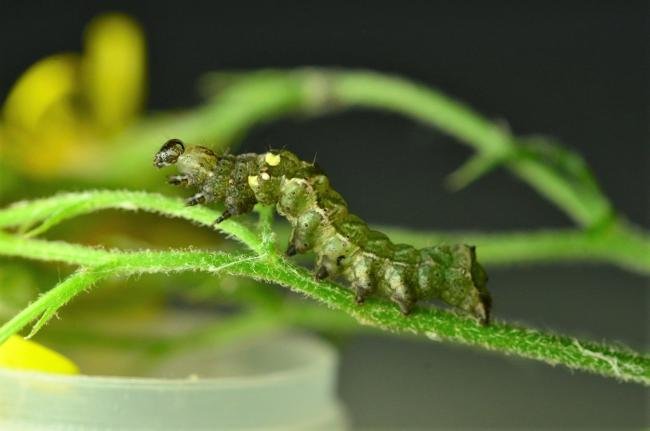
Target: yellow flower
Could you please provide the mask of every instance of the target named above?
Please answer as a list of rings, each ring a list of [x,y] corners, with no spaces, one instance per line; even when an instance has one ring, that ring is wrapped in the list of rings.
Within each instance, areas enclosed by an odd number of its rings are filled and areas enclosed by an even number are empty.
[[[0,128],[0,160],[13,169],[41,179],[60,176],[93,174],[93,158],[102,152],[101,145],[102,141],[125,128],[140,112],[144,99],[146,47],[143,34],[138,25],[130,18],[121,14],[109,14],[98,17],[89,24],[85,32],[83,55],[71,53],[53,55],[35,63],[17,80],[4,103]]]
[[[67,358],[62,355],[39,344],[15,335],[0,345],[0,368],[6,368],[24,370],[41,371],[50,373],[65,374],[78,374],[79,370],[77,366]]]

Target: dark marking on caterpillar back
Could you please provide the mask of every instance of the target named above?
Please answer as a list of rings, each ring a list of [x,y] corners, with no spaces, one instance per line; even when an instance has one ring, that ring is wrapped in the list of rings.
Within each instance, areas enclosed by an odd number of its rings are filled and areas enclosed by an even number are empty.
[[[154,158],[154,164],[157,168],[177,164],[179,174],[169,177],[169,184],[195,188],[197,192],[187,200],[188,205],[213,202],[224,202],[225,210],[215,223],[251,211],[256,203],[275,205],[278,213],[286,218],[293,227],[286,251],[287,257],[313,250],[317,256],[314,278],[341,277],[347,281],[359,305],[370,295],[388,298],[398,305],[403,314],[409,314],[417,301],[437,298],[472,315],[485,325],[489,322],[491,298],[486,286],[487,274],[477,261],[475,247],[462,244],[436,246],[420,249],[404,244],[393,244],[384,233],[370,229],[364,221],[348,211],[348,205],[341,195],[330,186],[329,179],[317,165],[301,160],[288,150],[270,151],[264,154],[217,155],[205,147],[184,145],[179,139],[172,139],[164,144]]]

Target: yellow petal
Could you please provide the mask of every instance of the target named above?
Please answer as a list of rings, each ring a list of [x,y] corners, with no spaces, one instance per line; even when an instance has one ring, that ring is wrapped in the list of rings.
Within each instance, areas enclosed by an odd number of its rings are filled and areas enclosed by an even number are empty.
[[[83,57],[83,80],[85,95],[89,103],[93,119],[104,132],[114,132],[123,128],[140,110],[143,102],[145,73],[145,43],[143,34],[138,25],[128,16],[121,14],[107,14],[97,18],[90,23],[85,33],[85,51]]]
[[[60,54],[51,56],[39,61],[30,67],[18,80],[11,90],[6,100],[3,110],[5,122],[8,127],[16,127],[28,132],[35,130],[43,117],[53,105],[58,104],[65,100],[69,100],[77,90],[79,66],[79,58],[73,54]]]
[[[0,367],[15,369],[39,371],[61,374],[78,374],[80,369],[71,361],[62,355],[39,344],[14,335],[5,342],[0,345]]]

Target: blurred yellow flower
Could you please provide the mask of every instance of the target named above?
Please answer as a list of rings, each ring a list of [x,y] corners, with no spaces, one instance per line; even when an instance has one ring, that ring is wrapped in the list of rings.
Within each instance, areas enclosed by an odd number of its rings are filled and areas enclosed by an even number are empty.
[[[60,354],[39,344],[15,335],[0,345],[0,368],[6,368],[24,370],[38,371],[61,374],[78,374],[79,372],[77,365],[67,358]]]
[[[123,14],[112,13],[98,17],[89,24],[84,34],[84,50],[82,55],[70,53],[53,55],[35,63],[17,80],[4,103],[0,128],[0,158],[7,166],[30,176],[43,179],[60,176],[92,174],[94,157],[101,152],[101,144],[104,139],[124,129],[140,112],[144,99],[146,51],[143,33],[137,23]]]

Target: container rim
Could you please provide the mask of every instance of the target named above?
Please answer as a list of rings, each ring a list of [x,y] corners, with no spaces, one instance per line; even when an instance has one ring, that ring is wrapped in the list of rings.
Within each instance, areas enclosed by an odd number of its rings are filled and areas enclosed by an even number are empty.
[[[177,390],[210,390],[223,387],[263,386],[267,384],[295,378],[303,375],[307,375],[318,370],[336,366],[337,354],[332,346],[315,336],[309,336],[304,334],[291,332],[277,334],[273,337],[279,342],[291,342],[304,349],[306,359],[294,367],[258,374],[236,376],[212,377],[175,377],[171,378],[153,377],[139,377],[92,375],[72,375],[56,374],[38,371],[0,368],[0,379],[30,379],[42,382],[71,384],[83,386],[99,386],[110,388],[125,386],[159,390],[162,387]]]

